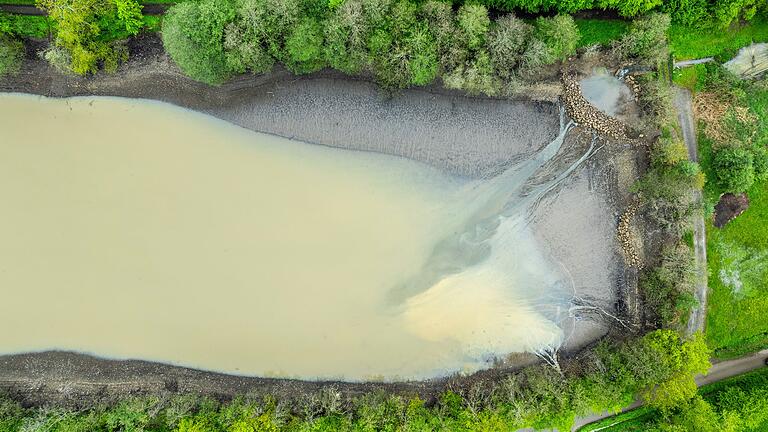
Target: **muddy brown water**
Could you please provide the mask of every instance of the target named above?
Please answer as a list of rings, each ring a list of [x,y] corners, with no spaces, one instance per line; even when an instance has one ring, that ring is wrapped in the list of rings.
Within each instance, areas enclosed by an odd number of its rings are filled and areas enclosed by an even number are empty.
[[[139,358],[235,374],[348,380],[426,378],[487,367],[494,356],[514,352],[534,352],[556,347],[562,342],[561,322],[569,306],[569,279],[533,238],[525,221],[532,203],[555,183],[531,184],[529,180],[558,152],[566,129],[534,158],[489,181],[465,180],[410,160],[378,154],[326,148],[248,131],[206,116],[161,103],[117,98],[53,99],[7,94],[0,96],[0,281],[3,292],[0,315],[0,353],[16,353],[57,349],[74,350],[114,358]]]

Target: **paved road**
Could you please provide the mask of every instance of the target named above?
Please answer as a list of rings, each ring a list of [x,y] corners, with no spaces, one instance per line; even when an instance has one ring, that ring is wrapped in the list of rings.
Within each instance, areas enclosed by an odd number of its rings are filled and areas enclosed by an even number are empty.
[[[694,294],[699,306],[692,310],[687,324],[686,333],[690,335],[698,331],[704,331],[706,319],[707,296],[706,233],[703,215],[694,218],[694,227],[693,242],[697,271],[697,282]],[[688,150],[690,160],[698,163],[698,152],[697,141],[691,103],[691,93],[686,89],[676,88],[674,102],[678,115],[678,120],[682,130],[683,138]],[[700,203],[702,199],[701,191],[694,191],[694,201]]]
[[[768,349],[741,358],[715,363],[712,367],[707,375],[698,375],[695,380],[698,386],[701,386],[746,373],[766,366],[764,362],[768,361]],[[572,432],[588,424],[615,415],[606,411],[605,413],[593,415],[588,417],[576,419]],[[625,412],[641,406],[641,402],[637,401],[621,411]]]
[[[32,15],[41,16],[46,15],[46,12],[32,5],[17,5],[0,3],[0,11],[16,14],[25,15]],[[165,13],[166,11],[173,4],[158,4],[148,3],[143,5],[142,13],[146,15],[160,15]]]

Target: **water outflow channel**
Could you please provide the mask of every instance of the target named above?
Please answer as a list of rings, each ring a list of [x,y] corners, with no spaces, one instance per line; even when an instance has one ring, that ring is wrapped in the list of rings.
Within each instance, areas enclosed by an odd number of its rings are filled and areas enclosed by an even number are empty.
[[[549,258],[528,227],[539,200],[593,153],[593,146],[573,162],[554,163],[571,125],[563,120],[559,135],[526,160],[487,180],[453,178],[434,168],[402,158],[315,146],[248,131],[200,114],[159,103],[111,98],[48,99],[21,95],[0,95],[0,284],[3,294],[0,311],[0,354],[54,349],[73,350],[114,358],[138,358],[236,374],[353,380],[423,378],[487,367],[494,357],[513,352],[544,352],[558,347],[564,338],[560,323],[570,313],[573,290],[565,269]]]

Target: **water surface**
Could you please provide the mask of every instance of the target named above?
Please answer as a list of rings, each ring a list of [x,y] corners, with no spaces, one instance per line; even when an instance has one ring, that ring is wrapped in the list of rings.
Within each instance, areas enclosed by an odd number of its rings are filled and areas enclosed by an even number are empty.
[[[452,177],[430,167],[401,158],[315,146],[248,131],[196,113],[160,103],[112,98],[51,99],[0,94],[0,285],[4,296],[0,305],[0,352],[9,353],[59,349],[82,351],[115,358],[139,358],[231,373],[310,378],[371,379],[423,378],[485,367],[494,356],[514,352],[533,352],[557,347],[563,341],[559,321],[568,306],[570,288],[558,265],[550,261],[526,227],[530,205],[554,183],[533,184],[528,180],[558,152],[564,132],[531,160],[512,168],[494,180],[472,181]]]

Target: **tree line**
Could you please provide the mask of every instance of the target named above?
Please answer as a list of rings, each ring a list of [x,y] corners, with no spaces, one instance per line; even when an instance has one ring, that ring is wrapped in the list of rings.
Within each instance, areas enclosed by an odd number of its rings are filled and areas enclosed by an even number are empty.
[[[175,5],[167,14],[163,28],[163,40],[167,51],[184,72],[193,78],[211,84],[221,83],[234,74],[246,72],[266,73],[278,62],[294,73],[307,73],[330,67],[351,75],[368,74],[385,86],[399,88],[430,83],[440,76],[447,87],[491,95],[509,93],[519,81],[519,77],[543,65],[550,64],[575,52],[579,36],[578,30],[571,16],[541,17],[530,24],[510,14],[491,21],[487,8],[477,4],[466,4],[454,10],[450,4],[434,0],[418,3],[408,0],[348,0],[333,6],[305,0],[202,0]]]
[[[650,406],[670,412],[696,395],[695,374],[705,372],[709,367],[709,351],[701,335],[685,341],[671,330],[657,330],[640,338],[621,342],[605,342],[569,364],[562,375],[549,366],[533,366],[518,372],[468,385],[452,385],[430,402],[416,395],[406,396],[372,392],[361,396],[346,396],[332,386],[307,394],[296,393],[293,400],[279,400],[267,395],[245,395],[227,403],[188,395],[157,395],[139,398],[127,398],[109,406],[92,406],[77,410],[51,408],[24,409],[11,399],[0,397],[0,432],[39,430],[54,432],[88,431],[93,432],[130,431],[185,432],[328,431],[507,431],[525,427],[570,429],[576,416],[608,410],[618,411],[640,394]]]

